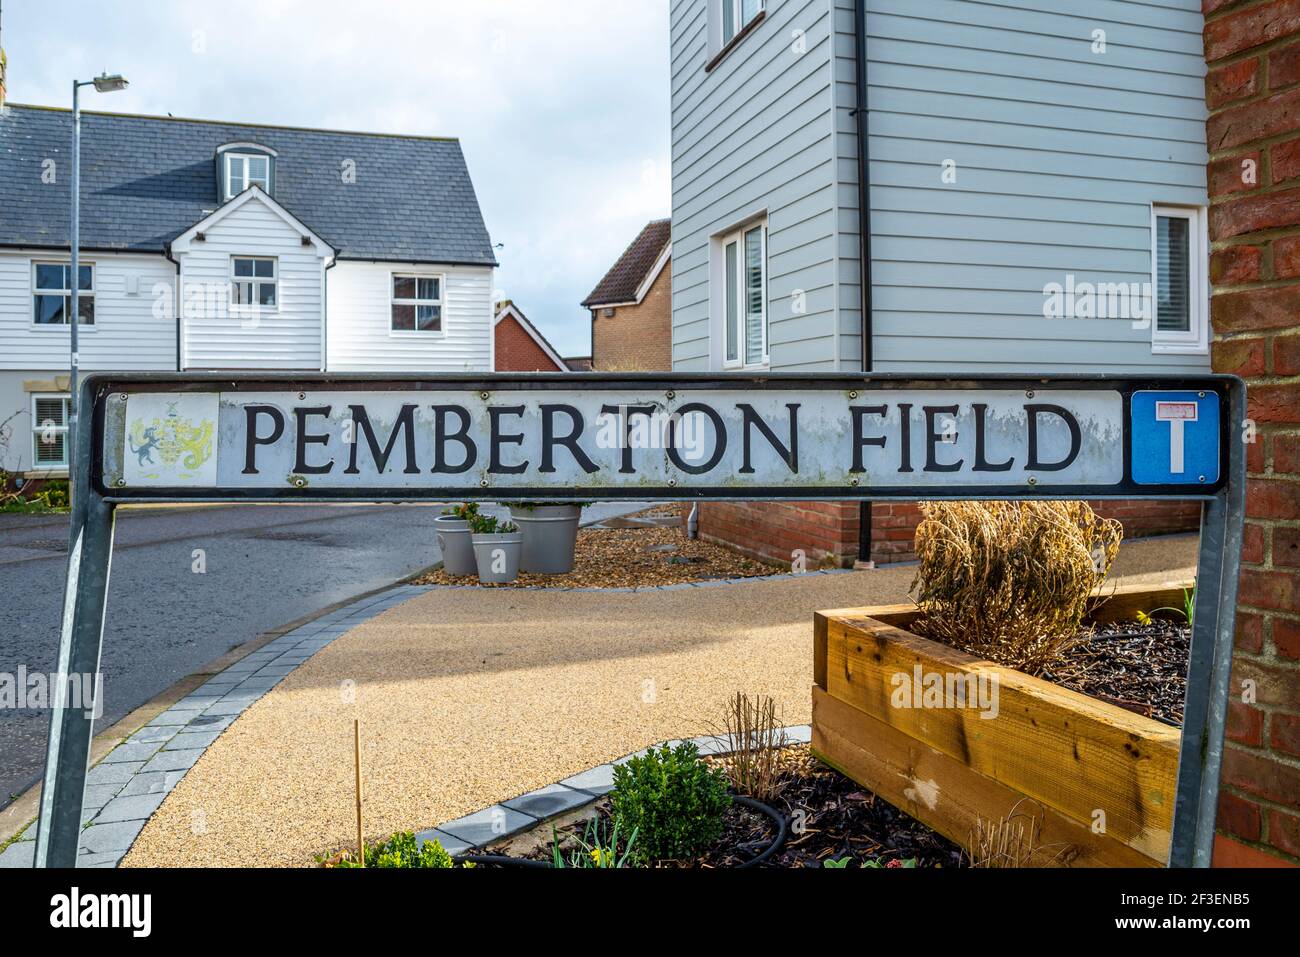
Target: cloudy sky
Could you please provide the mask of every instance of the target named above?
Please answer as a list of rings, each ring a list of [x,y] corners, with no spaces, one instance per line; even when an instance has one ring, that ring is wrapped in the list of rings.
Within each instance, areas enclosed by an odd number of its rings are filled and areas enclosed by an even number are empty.
[[[2,42],[9,59],[9,100],[21,103],[68,106],[70,81],[108,71],[127,75],[131,89],[110,95],[84,93],[84,108],[339,129],[460,137],[489,229],[500,248],[496,287],[523,307],[563,355],[589,355],[589,318],[578,304],[647,221],[670,213],[668,0],[458,0],[3,0]]]

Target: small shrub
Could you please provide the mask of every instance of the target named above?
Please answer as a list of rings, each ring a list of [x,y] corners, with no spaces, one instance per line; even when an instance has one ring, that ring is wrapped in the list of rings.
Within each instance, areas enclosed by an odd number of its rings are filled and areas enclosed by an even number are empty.
[[[456,867],[454,860],[437,840],[428,840],[419,848],[413,832],[396,833],[388,841],[368,846],[365,851],[365,867],[370,868],[398,868],[447,869]],[[344,854],[331,862],[331,866],[339,868],[359,868],[360,864],[352,856]]]
[[[1085,613],[1113,564],[1123,533],[1119,522],[1099,518],[1085,502],[951,502],[922,504],[923,519],[916,532],[916,550],[921,563],[911,589],[925,617],[914,626],[919,633],[1004,665],[1037,675],[1057,661],[1078,640]]]
[[[724,813],[731,803],[725,773],[702,762],[694,743],[685,742],[674,748],[665,746],[615,767],[613,790],[610,795],[611,808],[620,830],[635,831],[639,841],[636,851],[638,858],[653,860],[690,858],[704,850],[722,834]]]

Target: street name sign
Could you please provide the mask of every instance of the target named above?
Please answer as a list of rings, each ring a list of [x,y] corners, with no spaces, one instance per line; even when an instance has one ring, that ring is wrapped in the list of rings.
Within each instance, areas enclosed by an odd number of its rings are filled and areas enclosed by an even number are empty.
[[[955,382],[819,377],[757,379],[584,377],[590,381],[535,376],[389,383],[344,379],[284,383],[251,380],[103,381],[95,409],[98,492],[111,498],[222,499],[430,499],[489,497],[497,500],[587,498],[813,499],[817,498],[1209,496],[1222,487],[1226,469],[1226,381],[1196,387],[1147,389],[1141,383],[1086,379]]]
[[[890,375],[670,375],[526,374],[387,377],[261,373],[196,375],[98,374],[85,379],[77,403],[90,413],[74,437],[73,504],[58,667],[60,675],[98,673],[116,506],[128,502],[358,501],[1008,499],[1189,498],[1203,502],[1198,580],[1170,861],[1173,866],[1210,866],[1233,644],[1238,568],[1244,525],[1246,403],[1244,383],[1233,377],[990,376],[978,378]],[[37,866],[72,866],[76,861],[92,725],[82,708],[59,701],[52,710],[35,854]]]

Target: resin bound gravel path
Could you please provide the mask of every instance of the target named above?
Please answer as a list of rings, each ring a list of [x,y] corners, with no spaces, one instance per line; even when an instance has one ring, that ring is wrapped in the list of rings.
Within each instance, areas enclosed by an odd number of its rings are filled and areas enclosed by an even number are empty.
[[[125,866],[301,866],[313,864],[313,855],[353,845],[352,721],[361,718],[367,841],[433,825],[551,784],[659,741],[715,731],[726,696],[737,690],[774,696],[788,725],[810,720],[810,623],[813,610],[903,601],[914,572],[909,566],[875,571],[635,592],[433,589],[370,619],[314,654],[226,729],[160,805],[121,864]],[[1125,545],[1115,573],[1158,581],[1185,574],[1195,555],[1195,539],[1181,538]]]

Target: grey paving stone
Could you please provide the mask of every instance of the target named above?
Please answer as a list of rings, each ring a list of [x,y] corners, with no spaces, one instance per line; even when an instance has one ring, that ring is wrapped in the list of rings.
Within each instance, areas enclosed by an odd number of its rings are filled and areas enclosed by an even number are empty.
[[[251,677],[240,683],[237,687],[239,694],[251,696],[255,694],[259,696],[280,683],[283,677],[275,676],[268,676],[258,677]]]
[[[202,715],[193,720],[181,730],[185,733],[211,731],[220,731],[226,729],[237,720],[237,715]]]
[[[157,727],[162,726],[177,726],[186,724],[190,719],[201,713],[201,709],[192,709],[184,710],[170,709],[163,712],[149,722],[147,726]]]
[[[241,714],[257,700],[256,696],[242,695],[236,698],[225,699],[210,707],[204,713],[205,715],[216,716],[236,715]]]
[[[120,851],[99,853],[83,853],[78,855],[75,866],[79,868],[115,868],[125,854]]]
[[[272,664],[260,669],[254,673],[255,678],[264,678],[273,677],[278,679],[286,676],[296,669],[297,665],[287,664]]]
[[[220,735],[220,730],[208,731],[185,732],[177,735],[170,741],[164,745],[163,751],[199,749],[200,750],[210,747]]]
[[[176,710],[190,710],[201,711],[217,701],[227,692],[191,695],[184,698],[176,704]]]
[[[614,764],[605,764],[562,780],[560,783],[570,788],[579,789],[596,796],[602,796],[613,789]]]
[[[493,842],[535,824],[537,819],[518,811],[498,806],[494,806],[456,820],[439,825],[437,829],[476,847]]]
[[[184,776],[185,770],[155,772],[136,774],[121,791],[119,796],[126,796],[152,794],[168,794]]]
[[[152,772],[185,770],[191,767],[204,752],[200,749],[164,751],[157,754],[145,764],[142,770],[146,773]]]
[[[29,842],[19,842],[12,844],[0,853],[0,868],[30,868],[34,866],[35,846],[34,840]]]
[[[705,736],[693,739],[697,746],[701,755],[707,755],[720,754],[727,751],[728,747],[726,738],[721,736]]]
[[[422,848],[426,841],[435,840],[450,854],[454,856],[472,850],[472,846],[467,842],[437,829],[430,829],[416,833],[417,847]]]
[[[109,802],[124,786],[120,783],[89,785],[84,790],[83,807],[101,807]]]
[[[558,784],[555,784],[502,803],[504,807],[521,812],[538,819],[544,819],[591,802],[594,798],[590,793]]]
[[[811,725],[804,725],[785,729],[786,738],[789,743],[810,743],[811,739]]]
[[[103,758],[102,764],[113,764],[125,762],[141,762],[146,761],[162,746],[158,743],[150,742],[136,742],[132,740],[120,745]]]
[[[166,794],[147,794],[113,798],[94,819],[95,826],[122,821],[147,820],[163,801]]]
[[[89,853],[123,852],[127,851],[145,824],[144,820],[136,820],[93,825],[82,830],[79,845]]]
[[[160,744],[170,739],[179,731],[180,726],[144,726],[129,737],[129,743],[153,743]]]
[[[143,767],[144,762],[140,761],[98,765],[90,769],[86,777],[86,785],[123,784],[130,780],[133,774]]]

